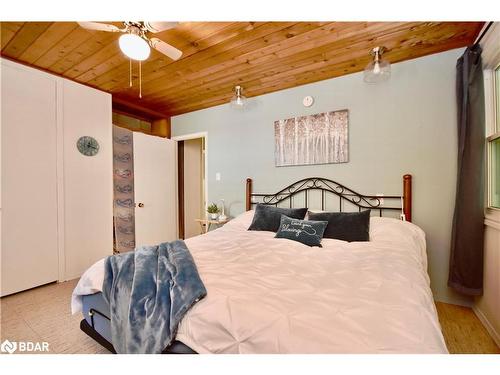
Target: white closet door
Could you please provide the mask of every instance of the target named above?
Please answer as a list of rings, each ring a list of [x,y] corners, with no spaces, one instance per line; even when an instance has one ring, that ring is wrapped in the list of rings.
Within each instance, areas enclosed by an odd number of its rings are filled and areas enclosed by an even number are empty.
[[[87,268],[100,259],[113,253],[113,199],[112,108],[111,95],[70,81],[66,80],[63,83],[64,166],[64,200],[65,276],[67,280],[79,277]],[[80,136],[92,136],[99,142],[99,152],[94,156],[90,157],[82,155],[77,149],[76,144]]]
[[[2,212],[1,296],[6,295],[54,281],[58,280],[57,207],[56,142],[56,81],[39,72],[16,68],[2,62],[1,103],[1,129],[2,133],[1,146],[1,175]]]
[[[160,243],[177,239],[177,188],[176,153],[176,142],[168,139],[138,133],[134,133],[134,164],[135,216],[136,246],[147,245],[155,245]]]

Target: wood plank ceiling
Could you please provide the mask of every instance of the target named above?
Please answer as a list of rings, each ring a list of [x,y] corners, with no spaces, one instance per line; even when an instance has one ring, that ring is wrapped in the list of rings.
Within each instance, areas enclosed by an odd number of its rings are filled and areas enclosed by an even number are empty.
[[[235,85],[243,85],[246,96],[250,97],[351,73],[362,71],[370,59],[369,50],[380,44],[388,48],[385,58],[393,63],[468,45],[473,42],[483,26],[482,22],[213,22],[185,22],[170,30],[154,35],[184,51],[181,60],[173,61],[153,50],[150,57],[142,66],[142,99],[138,99],[138,63],[133,64],[133,87],[129,87],[129,61],[120,51],[117,40],[120,34],[84,30],[73,22],[1,22],[1,53],[4,57],[46,70],[99,89],[112,93],[114,102],[144,108],[160,115],[176,115],[225,103],[230,100]]]

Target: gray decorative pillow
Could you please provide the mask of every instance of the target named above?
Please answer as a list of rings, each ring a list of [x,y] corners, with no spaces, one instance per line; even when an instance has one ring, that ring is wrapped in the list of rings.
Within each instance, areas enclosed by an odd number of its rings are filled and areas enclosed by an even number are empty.
[[[288,217],[284,215],[281,215],[280,224],[278,231],[275,238],[284,238],[300,242],[309,246],[317,246],[321,247],[321,241],[323,237],[323,234],[328,223],[327,221],[315,221],[301,220]]]
[[[307,212],[307,208],[290,209],[286,208],[280,208],[272,206],[261,204],[257,204],[254,215],[253,220],[248,230],[265,231],[269,231],[276,232],[280,225],[280,221],[281,215],[285,215],[292,218],[299,219],[304,219]]]
[[[350,242],[357,241],[369,241],[370,214],[370,210],[359,212],[332,212],[308,213],[308,219],[314,221],[327,221],[328,225],[323,236],[326,238],[338,239]]]

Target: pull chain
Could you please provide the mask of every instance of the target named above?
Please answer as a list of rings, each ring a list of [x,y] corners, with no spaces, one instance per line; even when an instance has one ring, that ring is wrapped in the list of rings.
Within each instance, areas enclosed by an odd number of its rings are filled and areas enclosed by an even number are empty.
[[[132,87],[132,59],[129,59],[129,87]]]
[[[142,98],[142,68],[141,61],[139,61],[139,98]],[[129,87],[132,87],[133,83],[132,70],[132,59],[129,59]]]

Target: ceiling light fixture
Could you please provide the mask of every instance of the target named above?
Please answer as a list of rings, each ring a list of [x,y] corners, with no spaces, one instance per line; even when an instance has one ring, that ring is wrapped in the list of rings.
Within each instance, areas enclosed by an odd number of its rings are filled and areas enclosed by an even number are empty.
[[[379,46],[372,49],[370,53],[373,57],[373,61],[366,66],[364,70],[364,81],[367,83],[377,83],[388,80],[391,74],[391,68],[390,63],[386,60],[382,59],[382,54],[386,51],[386,47]]]
[[[77,22],[84,29],[117,33],[124,33],[119,39],[119,46],[121,51],[130,59],[129,66],[129,86],[132,87],[132,60],[138,61],[139,69],[139,98],[142,98],[142,71],[141,62],[147,59],[150,55],[152,48],[174,60],[178,60],[182,56],[182,52],[173,46],[157,38],[148,36],[149,33],[159,33],[174,28],[178,22],[152,22],[124,21],[124,28],[120,28],[115,25],[95,22]]]
[[[139,98],[142,98],[142,69],[141,62],[149,58],[151,50],[150,44],[146,38],[144,29],[132,23],[124,23],[127,27],[126,33],[120,36],[119,41],[119,46],[121,50],[130,60],[129,70],[130,72],[130,79],[129,86],[132,87],[132,60],[135,60],[139,62]]]
[[[128,57],[134,60],[140,61],[144,61],[149,57],[150,53],[150,47],[147,41],[140,36],[140,32],[138,33],[131,31],[132,32],[121,35],[119,39],[119,46],[122,52]],[[133,28],[130,29],[133,30]]]
[[[232,108],[239,109],[241,109],[245,107],[247,99],[246,98],[242,93],[243,93],[243,89],[242,87],[238,85],[239,86],[235,86],[234,90],[235,94],[233,96],[230,103]]]

